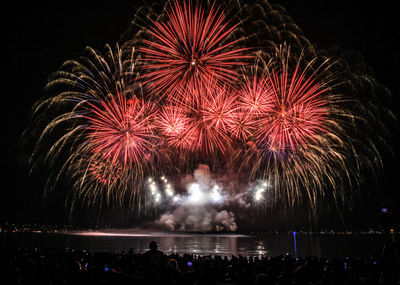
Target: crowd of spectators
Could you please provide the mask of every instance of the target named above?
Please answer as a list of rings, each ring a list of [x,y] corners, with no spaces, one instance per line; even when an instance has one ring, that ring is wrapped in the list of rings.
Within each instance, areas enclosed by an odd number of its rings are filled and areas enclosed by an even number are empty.
[[[399,265],[394,258],[357,258],[331,259],[312,257],[302,257],[296,258],[289,255],[270,257],[265,256],[255,257],[232,256],[232,257],[165,254],[158,250],[156,242],[151,242],[149,251],[143,254],[135,253],[132,249],[127,252],[104,252],[90,253],[84,250],[62,249],[43,249],[11,248],[1,249],[0,262],[2,278],[11,282],[1,284],[62,284],[66,285],[89,284],[244,284],[248,285],[253,284],[399,284]]]

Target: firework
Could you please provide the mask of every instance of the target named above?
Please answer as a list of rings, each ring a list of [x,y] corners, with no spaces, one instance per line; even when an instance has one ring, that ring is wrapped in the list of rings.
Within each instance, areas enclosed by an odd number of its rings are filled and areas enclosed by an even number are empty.
[[[291,58],[290,47],[283,45],[276,53],[276,57],[271,59],[264,68],[264,74],[251,77],[251,85],[248,80],[244,87],[244,93],[241,97],[240,105],[248,105],[247,109],[249,124],[253,126],[247,142],[248,147],[242,160],[248,165],[255,176],[267,178],[273,186],[270,190],[271,205],[279,204],[292,206],[305,201],[315,210],[319,199],[326,195],[332,197],[336,200],[343,200],[346,194],[341,187],[345,185],[351,185],[359,175],[358,170],[352,167],[353,162],[358,160],[359,155],[351,140],[352,134],[347,131],[353,126],[353,113],[344,107],[345,96],[333,93],[337,77],[332,70],[336,63],[328,60],[319,64],[316,59],[308,62],[302,67],[303,57],[297,57]],[[256,98],[258,84],[268,87],[263,89],[269,99],[255,109],[250,98]],[[255,200],[261,200],[262,192],[257,192]],[[253,97],[247,95],[248,91],[253,92]]]
[[[257,122],[257,139],[268,144],[270,151],[284,151],[289,148],[294,150],[300,147],[307,148],[308,144],[315,140],[315,137],[326,132],[323,125],[326,119],[328,113],[326,97],[324,86],[325,82],[319,83],[313,78],[307,76],[307,68],[300,72],[298,63],[293,72],[288,71],[287,61],[278,72],[274,70],[268,72],[269,89],[264,88],[264,79],[260,80],[256,85],[260,84],[262,89],[267,90],[269,96],[261,96],[268,99],[268,103],[258,101],[256,107],[251,106],[251,111],[256,112]]]
[[[154,152],[157,138],[153,133],[154,119],[157,113],[154,105],[141,101],[136,98],[128,100],[118,92],[116,96],[108,100],[101,100],[96,107],[94,103],[89,103],[89,115],[84,118],[88,120],[88,127],[87,142],[94,153],[102,153],[105,157],[110,158],[112,163],[120,162],[123,167],[127,167],[127,164],[140,164],[145,161],[151,159]]]
[[[86,55],[77,60],[68,61],[50,77],[47,90],[54,93],[34,106],[35,128],[40,131],[31,161],[47,161],[52,169],[47,185],[54,185],[64,175],[72,180],[74,199],[98,205],[115,201],[120,205],[128,198],[131,209],[133,202],[140,209],[142,192],[156,207],[176,205],[186,199],[162,176],[163,188],[157,186],[156,181],[144,181],[148,175],[179,174],[183,175],[199,164],[206,163],[221,173],[233,170],[248,177],[248,182],[253,186],[255,181],[268,181],[268,185],[258,185],[253,192],[253,202],[260,205],[282,205],[291,206],[305,202],[314,212],[320,200],[330,196],[335,201],[345,201],[348,196],[345,188],[357,188],[364,172],[373,173],[382,166],[376,141],[386,141],[365,122],[372,122],[385,132],[384,123],[379,120],[379,108],[374,108],[364,96],[361,82],[371,78],[357,75],[339,60],[329,59],[309,42],[285,12],[261,0],[248,4],[227,0],[227,5],[238,11],[238,18],[249,12],[247,20],[235,25],[225,18],[226,12],[213,4],[205,8],[190,1],[175,1],[168,2],[167,8],[130,40],[114,50],[108,45],[103,55],[88,47]],[[219,204],[224,198],[219,185],[202,192],[197,183],[191,183],[187,188],[190,194],[187,199],[193,203]],[[132,42],[139,45],[138,55],[131,46]],[[140,73],[135,70],[135,58],[138,58]],[[149,37],[141,37],[147,28]],[[249,53],[256,48],[257,57]]]
[[[273,91],[274,91],[268,76],[259,76],[255,75],[251,78],[246,77],[245,82],[242,87],[240,91],[240,106],[242,110],[252,116],[257,116],[264,113],[268,112],[271,108],[273,103],[272,102]]]
[[[272,101],[271,99],[273,91],[270,82],[266,76],[256,76],[256,71],[252,78],[245,76],[244,82],[238,92],[238,94],[236,110],[233,111],[234,115],[234,119],[230,125],[230,132],[233,137],[241,141],[247,142],[254,136],[256,129],[256,125],[258,118],[264,114],[268,113],[272,106]]]
[[[46,124],[40,134],[32,159],[42,156],[42,150],[44,146],[49,148],[44,158],[53,166],[53,171],[49,178],[48,185],[56,185],[63,172],[71,177],[74,190],[72,194],[78,199],[90,201],[93,205],[103,204],[102,200],[122,202],[126,194],[130,193],[134,196],[138,195],[137,190],[133,185],[140,182],[140,178],[145,170],[153,167],[153,157],[158,139],[154,134],[154,118],[157,113],[154,105],[137,98],[135,94],[136,90],[133,69],[134,64],[133,51],[124,52],[117,46],[114,52],[110,47],[106,45],[106,54],[102,55],[90,48],[87,49],[89,55],[78,61],[67,61],[52,77],[47,86],[48,91],[55,89],[56,95],[38,103],[35,110],[39,123],[43,112],[50,114],[53,109],[63,110],[62,114],[57,114],[52,118],[45,120]],[[70,154],[64,161],[60,160],[64,152]]]
[[[242,53],[248,49],[238,47],[239,40],[230,39],[232,34],[237,26],[237,24],[230,26],[223,13],[214,5],[207,11],[198,6],[193,7],[190,1],[186,2],[182,6],[175,0],[166,14],[166,21],[154,21],[150,31],[154,41],[143,40],[144,46],[138,50],[143,54],[143,67],[146,72],[142,77],[144,81],[152,90],[160,95],[168,94],[175,97],[177,90],[189,84],[199,87],[213,77],[218,83],[227,84],[237,78],[237,74],[234,68],[245,63],[245,59],[249,57]]]
[[[89,168],[94,179],[101,183],[105,185],[109,185],[114,183],[120,178],[121,168],[117,163],[110,161],[105,156],[101,156],[103,157],[96,158],[91,162]]]
[[[182,108],[173,105],[164,107],[160,113],[158,124],[159,131],[162,137],[163,137],[170,148],[175,148],[181,150],[185,150],[190,149],[193,144],[194,139],[193,135],[191,131],[191,120],[187,115]]]
[[[178,103],[181,109],[185,111],[190,121],[188,131],[193,139],[191,147],[191,151],[199,151],[204,154],[209,155],[226,152],[232,142],[229,131],[231,125],[233,125],[236,106],[236,91],[226,86],[218,86],[214,81],[210,81],[201,88],[189,88],[184,91],[190,94],[183,96],[186,98],[193,97],[197,100],[190,100],[189,103]]]

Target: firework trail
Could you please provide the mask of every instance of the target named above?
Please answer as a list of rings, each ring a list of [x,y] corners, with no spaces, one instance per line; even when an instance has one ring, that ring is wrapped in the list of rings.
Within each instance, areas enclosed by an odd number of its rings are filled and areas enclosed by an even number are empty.
[[[46,88],[51,95],[34,106],[34,126],[30,132],[36,132],[36,145],[31,159],[32,169],[37,169],[44,160],[52,169],[47,185],[50,190],[63,176],[72,181],[71,202],[87,203],[98,209],[105,204],[128,205],[129,209],[138,209],[149,204],[146,197],[148,176],[164,174],[180,177],[192,172],[200,164],[206,164],[217,173],[234,172],[238,180],[245,176],[252,189],[252,202],[269,207],[307,205],[314,215],[322,201],[332,199],[340,206],[346,204],[361,186],[366,173],[373,178],[382,167],[381,149],[388,149],[388,131],[380,114],[384,111],[392,118],[392,114],[379,104],[378,91],[385,92],[374,79],[363,71],[353,70],[346,55],[318,50],[303,34],[283,8],[261,0],[251,4],[227,0],[220,6],[210,4],[199,5],[189,1],[168,1],[161,12],[139,9],[133,21],[140,28],[124,35],[127,40],[113,50],[108,44],[103,55],[88,47],[81,59],[67,61],[50,78]],[[161,193],[152,188],[153,207],[163,208]],[[241,194],[238,186],[232,193]],[[168,221],[174,220],[169,210]],[[261,186],[254,181],[262,181]]]

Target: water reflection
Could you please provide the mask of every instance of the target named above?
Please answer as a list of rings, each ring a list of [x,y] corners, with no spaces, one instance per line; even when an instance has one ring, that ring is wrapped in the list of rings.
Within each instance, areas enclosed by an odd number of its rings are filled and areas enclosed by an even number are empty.
[[[2,238],[2,247],[41,247],[85,249],[92,252],[107,251],[127,251],[132,248],[135,252],[142,253],[148,250],[150,241],[154,240],[158,243],[159,249],[168,254],[182,254],[187,253],[195,255],[217,255],[230,257],[239,255],[256,257],[285,255],[286,253],[295,256],[293,235],[289,234],[257,235],[213,234],[160,233],[128,232],[64,232],[47,234],[31,233],[12,233]],[[327,257],[336,256],[340,257],[351,256],[378,256],[382,249],[382,238],[375,235],[366,235],[362,236],[352,235],[341,236],[337,235],[323,235],[319,236],[303,235],[297,235],[297,242],[298,256],[320,256]]]
[[[237,246],[237,242],[238,236],[232,235],[225,236],[211,235],[201,235],[195,236],[174,236],[160,237],[154,238],[159,244],[160,249],[167,253],[179,253],[177,254],[187,253],[195,255],[224,255],[228,256],[233,255],[238,255]]]
[[[268,253],[268,251],[266,251],[264,245],[263,241],[258,241],[258,244],[256,248],[257,249],[256,252],[257,256],[260,258]]]
[[[224,250],[224,248],[219,239],[218,238],[216,244],[215,242],[215,247],[213,251],[214,254],[216,255],[220,255]]]

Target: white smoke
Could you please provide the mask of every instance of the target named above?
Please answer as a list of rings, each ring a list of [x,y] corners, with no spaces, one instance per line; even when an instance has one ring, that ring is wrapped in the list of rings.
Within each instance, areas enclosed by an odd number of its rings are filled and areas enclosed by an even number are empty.
[[[169,210],[162,215],[156,223],[169,231],[179,230],[184,231],[236,231],[237,227],[234,213],[223,208],[233,203],[242,207],[248,207],[248,203],[245,202],[243,194],[228,194],[231,192],[224,191],[223,187],[216,182],[213,178],[207,165],[200,164],[193,174],[193,176],[187,176],[183,179],[186,186],[187,194],[176,195],[172,200],[174,204],[173,210]]]
[[[174,216],[171,214],[165,214],[159,219],[158,223],[162,225],[167,229],[171,231],[174,231],[176,222]]]
[[[258,179],[249,184],[241,183],[239,177],[234,173],[228,173],[213,175],[207,165],[200,164],[193,174],[182,177],[181,181],[172,183],[163,175],[159,179],[149,178],[147,183],[149,196],[148,200],[151,206],[155,207],[158,213],[163,213],[156,222],[157,225],[170,231],[200,231],[204,232],[211,231],[237,231],[237,226],[236,219],[240,220],[246,217],[246,209],[251,211],[252,207],[258,207],[267,208],[273,201],[272,183],[266,179]],[[178,190],[173,187],[178,185]],[[236,217],[233,211],[238,214]]]
[[[182,205],[171,212],[164,213],[157,223],[166,229],[172,231],[176,230],[185,231],[199,231],[203,232],[214,231],[237,231],[237,226],[235,220],[235,216],[232,212],[225,210],[218,211],[209,205],[204,205],[193,207],[186,205]]]
[[[215,217],[217,223],[216,228],[217,226],[217,231],[219,230],[220,224],[227,230],[231,231],[235,231],[237,230],[237,226],[235,222],[235,217],[233,213],[225,210],[221,210],[223,211],[218,212],[216,216]]]

